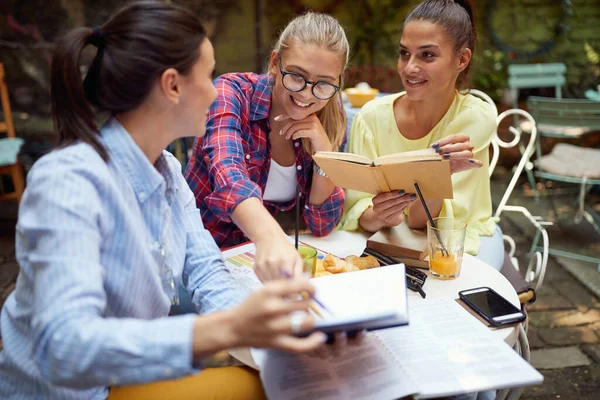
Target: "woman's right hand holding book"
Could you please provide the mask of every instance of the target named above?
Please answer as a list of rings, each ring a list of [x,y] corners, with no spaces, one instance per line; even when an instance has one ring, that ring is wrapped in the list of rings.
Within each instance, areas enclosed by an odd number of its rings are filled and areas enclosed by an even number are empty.
[[[376,195],[373,199],[373,206],[368,208],[362,215],[359,220],[359,225],[364,231],[375,232],[383,228],[400,225],[404,220],[404,210],[417,199],[416,194],[412,193],[401,192],[387,192]]]
[[[286,279],[265,283],[264,287],[254,291],[241,306],[221,314],[226,314],[226,319],[219,324],[222,331],[220,335],[224,340],[225,348],[249,347],[260,348],[273,348],[296,353],[302,353],[313,352],[326,344],[327,336],[321,332],[315,332],[306,337],[300,338],[293,334],[312,329],[315,321],[313,316],[309,312],[310,299],[314,296],[315,289],[305,277],[295,279]],[[308,299],[302,297],[301,293],[307,293]]]

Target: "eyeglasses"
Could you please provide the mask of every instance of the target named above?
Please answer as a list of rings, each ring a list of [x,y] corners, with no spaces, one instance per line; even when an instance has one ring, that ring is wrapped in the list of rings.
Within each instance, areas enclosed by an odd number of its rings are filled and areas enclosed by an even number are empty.
[[[292,92],[299,92],[305,89],[308,84],[312,86],[311,90],[313,95],[318,99],[323,100],[327,100],[333,97],[340,89],[340,87],[327,82],[321,81],[313,82],[306,80],[301,74],[283,71],[281,59],[279,57],[279,66],[282,77],[283,86],[288,90]],[[341,84],[341,77],[340,82]]]

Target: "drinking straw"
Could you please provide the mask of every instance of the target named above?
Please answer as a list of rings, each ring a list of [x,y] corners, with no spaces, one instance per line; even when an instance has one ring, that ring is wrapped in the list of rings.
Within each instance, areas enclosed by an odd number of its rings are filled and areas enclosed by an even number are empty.
[[[444,251],[446,256],[449,256],[449,253],[445,247],[440,236],[435,223],[426,204],[425,200],[419,187],[418,183],[414,183],[414,186],[420,199],[424,209],[432,227],[434,228],[434,232],[442,248],[442,255],[444,255]]]

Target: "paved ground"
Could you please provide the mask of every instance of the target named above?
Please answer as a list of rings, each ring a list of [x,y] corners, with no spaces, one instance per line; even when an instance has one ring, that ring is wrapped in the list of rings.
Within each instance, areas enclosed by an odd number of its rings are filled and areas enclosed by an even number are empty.
[[[600,274],[596,272],[593,264],[551,257],[545,282],[536,302],[528,308],[530,320],[529,338],[532,349],[532,364],[542,372],[545,377],[544,384],[526,389],[522,399],[600,399],[600,302],[597,290],[596,294],[591,290],[600,289]],[[14,228],[16,207],[8,202],[0,205],[0,302],[2,303],[14,287],[18,269],[14,254]],[[600,238],[584,224],[569,226],[568,222],[551,231],[551,244],[558,244],[590,254],[600,255]],[[531,231],[523,219],[507,215],[501,222],[504,233],[511,235],[517,242],[522,266],[526,263],[525,257],[529,248]],[[543,201],[538,204],[530,197],[526,196],[527,192],[520,184],[510,203],[525,205],[536,215],[541,215],[546,219],[556,219],[556,215]],[[506,182],[501,176],[493,181],[494,200],[498,201]],[[558,213],[568,221],[570,210],[567,200],[559,200]],[[226,355],[217,357],[213,361],[214,366],[231,363]]]

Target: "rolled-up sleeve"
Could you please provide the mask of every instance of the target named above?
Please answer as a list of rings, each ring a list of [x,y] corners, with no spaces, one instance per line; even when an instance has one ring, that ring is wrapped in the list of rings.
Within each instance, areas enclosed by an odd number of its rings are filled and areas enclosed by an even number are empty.
[[[192,366],[192,338],[194,315],[147,320],[105,317],[107,305],[107,294],[104,287],[105,266],[101,265],[100,256],[106,226],[111,223],[99,194],[110,191],[84,159],[69,159],[65,157],[56,162],[39,164],[29,175],[27,192],[21,205],[17,230],[20,246],[19,252],[31,268],[26,279],[33,281],[32,316],[31,322],[34,357],[42,375],[55,384],[77,388],[142,383],[163,379],[180,377],[196,371]]]
[[[308,200],[304,207],[303,217],[306,225],[315,236],[325,236],[335,229],[341,218],[343,213],[345,194],[343,189],[336,186],[334,190],[327,200],[320,205],[313,205],[308,203]]]
[[[221,77],[214,82],[218,92],[218,96],[209,111],[205,135],[202,148],[207,157],[204,161],[209,163],[209,178],[212,192],[205,199],[205,203],[216,216],[226,222],[231,222],[230,215],[241,202],[250,197],[262,198],[262,193],[260,187],[250,179],[245,163],[242,141],[242,131],[247,124],[246,117],[242,112],[243,103],[241,94],[242,88],[235,82],[226,77]]]

